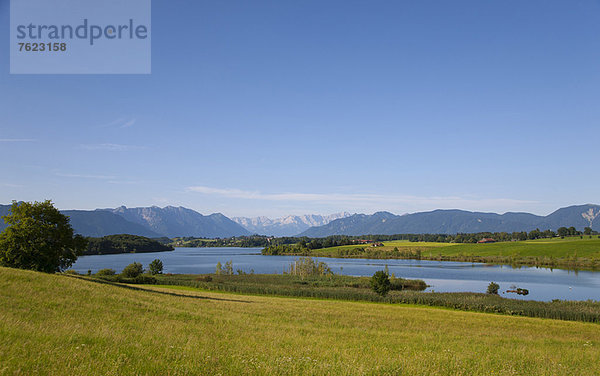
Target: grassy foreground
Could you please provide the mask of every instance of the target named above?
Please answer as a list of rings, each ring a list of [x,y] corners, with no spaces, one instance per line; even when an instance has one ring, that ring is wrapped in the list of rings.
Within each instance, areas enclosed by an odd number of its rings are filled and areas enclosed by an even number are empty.
[[[484,244],[393,241],[384,242],[382,247],[372,247],[368,245],[354,245],[317,249],[304,253],[300,255],[315,257],[336,257],[389,259],[400,258],[451,261],[483,262],[501,264],[583,269],[600,270],[600,240],[597,236],[581,238],[577,237],[558,238]]]
[[[81,374],[104,375],[145,374],[177,375],[188,374],[298,374],[515,375],[594,375],[600,373],[600,325],[466,312],[412,306],[251,296],[218,293],[179,291],[162,288],[115,286],[63,276],[0,268],[0,374]]]

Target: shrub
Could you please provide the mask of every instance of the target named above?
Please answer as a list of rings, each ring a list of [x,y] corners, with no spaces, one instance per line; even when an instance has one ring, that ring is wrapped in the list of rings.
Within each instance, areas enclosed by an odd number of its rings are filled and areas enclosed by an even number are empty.
[[[108,268],[107,268],[99,270],[96,274],[96,276],[105,276],[114,275],[116,274],[115,270]]]
[[[158,274],[162,274],[163,268],[163,264],[161,260],[157,259],[154,259],[149,265],[149,270],[150,274],[154,275]]]
[[[64,274],[74,275],[78,275],[80,274],[76,271],[72,269],[67,269],[69,270],[64,271]]]
[[[490,283],[487,288],[487,294],[493,294],[498,295],[499,287],[499,285],[498,284],[494,282],[490,282]]]
[[[147,275],[141,274],[133,278],[133,283],[138,284],[155,284],[157,283],[157,279],[154,277],[150,275]]]
[[[327,264],[323,262],[319,262],[315,260],[310,257],[302,257],[297,260],[291,263],[289,269],[288,274],[293,275],[297,275],[301,277],[316,276],[332,276],[333,273]]]
[[[377,271],[373,276],[370,281],[372,289],[381,296],[385,296],[389,292],[390,288],[390,282],[388,274],[385,273],[385,271]]]
[[[143,272],[143,267],[141,263],[133,262],[135,263],[130,264],[124,268],[121,274],[125,277],[130,278],[134,278],[142,274]]]

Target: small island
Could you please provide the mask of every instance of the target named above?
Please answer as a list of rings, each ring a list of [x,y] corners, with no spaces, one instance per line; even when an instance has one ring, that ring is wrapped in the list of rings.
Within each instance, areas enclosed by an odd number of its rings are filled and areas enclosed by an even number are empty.
[[[125,234],[120,234],[118,235],[110,235],[99,238],[88,238],[88,247],[83,253],[83,255],[100,255],[109,254],[132,253],[161,252],[166,251],[172,251],[175,249],[170,245],[164,244],[157,240],[141,236]]]

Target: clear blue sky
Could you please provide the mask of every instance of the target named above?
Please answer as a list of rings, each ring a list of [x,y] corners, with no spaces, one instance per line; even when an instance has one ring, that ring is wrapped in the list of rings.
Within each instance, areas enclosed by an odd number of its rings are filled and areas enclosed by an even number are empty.
[[[545,214],[568,204],[599,203],[600,95],[600,2],[592,0],[396,1],[252,1],[154,0],[152,26],[152,75],[9,75],[9,3],[0,2],[0,100],[0,201],[52,199],[62,209],[126,206],[181,205],[206,213],[221,212],[230,216],[278,215],[312,213],[389,211],[399,213],[445,208],[503,212],[516,210]]]

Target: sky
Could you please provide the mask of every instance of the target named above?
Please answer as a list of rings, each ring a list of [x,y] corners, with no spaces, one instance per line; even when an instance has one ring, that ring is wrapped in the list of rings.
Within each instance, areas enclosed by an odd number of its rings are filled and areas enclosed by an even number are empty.
[[[600,93],[600,0],[588,0],[322,1],[255,1],[152,0],[152,73],[148,75],[9,75],[9,1],[0,1],[0,63],[0,203],[51,199],[60,209],[87,209],[125,206],[185,206],[205,214],[220,212],[228,216],[279,216],[292,214],[389,211],[396,214],[445,208],[498,212],[525,211],[544,215],[569,204],[599,203]]]

